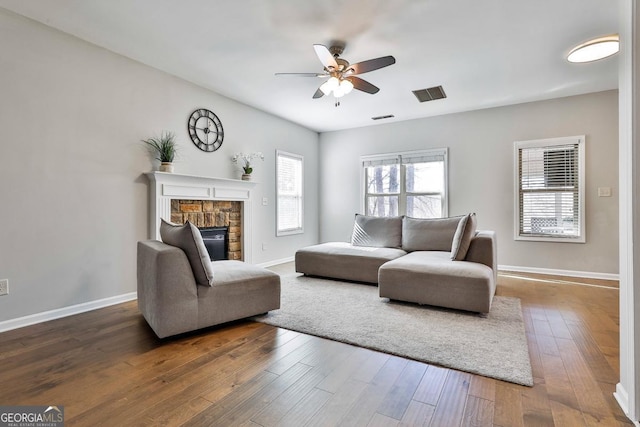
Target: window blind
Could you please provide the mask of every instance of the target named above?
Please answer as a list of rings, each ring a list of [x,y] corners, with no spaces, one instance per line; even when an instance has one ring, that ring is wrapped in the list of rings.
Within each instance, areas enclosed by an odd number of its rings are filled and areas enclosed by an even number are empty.
[[[303,160],[301,156],[278,151],[277,156],[277,234],[280,235],[302,232],[303,226],[303,196],[302,173],[302,166]]]
[[[445,157],[445,153],[444,152],[440,153],[432,153],[420,155],[415,155],[407,154],[401,156],[401,163],[404,164],[429,163],[427,162],[440,162],[444,161]]]
[[[574,238],[580,236],[582,219],[580,206],[581,202],[579,160],[579,143],[572,144],[525,147],[518,148],[519,222],[519,236],[534,236],[559,238]]]

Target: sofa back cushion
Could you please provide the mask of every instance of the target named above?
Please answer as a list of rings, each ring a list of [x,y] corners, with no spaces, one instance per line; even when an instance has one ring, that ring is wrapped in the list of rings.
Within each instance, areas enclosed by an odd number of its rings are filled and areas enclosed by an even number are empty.
[[[381,247],[398,248],[402,245],[402,217],[376,217],[356,214],[354,226],[352,235],[351,244],[355,246]]]
[[[195,280],[199,284],[203,286],[212,286],[214,274],[209,255],[203,240],[199,229],[194,225],[188,221],[183,225],[177,225],[167,222],[163,219],[161,223],[160,230],[161,239],[166,244],[180,248],[184,251],[191,266]]]
[[[458,261],[464,260],[472,240],[476,233],[476,217],[475,213],[471,213],[462,217],[459,222],[454,236],[451,248],[451,259]]]
[[[462,217],[429,219],[420,219],[404,217],[402,223],[402,249],[409,252],[414,251],[451,251],[453,239],[460,221]]]

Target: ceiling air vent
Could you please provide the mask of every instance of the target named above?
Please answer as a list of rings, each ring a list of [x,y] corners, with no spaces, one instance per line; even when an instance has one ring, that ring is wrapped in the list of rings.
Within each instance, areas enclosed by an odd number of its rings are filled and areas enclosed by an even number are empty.
[[[391,118],[395,117],[395,116],[391,114],[389,115],[384,115],[380,116],[372,117],[372,120],[378,120]]]
[[[425,89],[412,91],[418,100],[421,102],[433,101],[434,100],[446,98],[446,95],[441,85],[436,87],[433,87]]]

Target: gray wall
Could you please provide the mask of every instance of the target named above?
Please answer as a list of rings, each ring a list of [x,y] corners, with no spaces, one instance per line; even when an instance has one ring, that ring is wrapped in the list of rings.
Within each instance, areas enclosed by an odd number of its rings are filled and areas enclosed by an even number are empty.
[[[618,274],[618,137],[617,90],[599,93],[469,112],[320,134],[321,216],[320,241],[349,240],[354,213],[360,210],[360,192],[359,157],[363,155],[431,148],[449,147],[449,216],[476,211],[480,228],[496,230],[498,237],[498,264],[521,267]],[[586,222],[587,243],[583,244],[513,241],[514,212],[514,176],[513,141],[528,140],[585,134],[586,138]],[[612,187],[613,196],[605,198],[597,196],[597,187]]]
[[[228,99],[184,81],[80,40],[0,9],[0,189],[0,278],[10,279],[10,295],[0,297],[0,321],[123,294],[135,291],[136,241],[148,238],[148,183],[144,173],[157,167],[139,141],[165,130],[176,132],[180,150],[175,173],[231,178],[240,177],[229,158],[236,151],[262,151],[267,157],[255,167],[254,180],[260,183],[255,190],[256,201],[253,205],[253,262],[260,263],[291,257],[296,248],[318,242],[318,134],[309,130]],[[305,156],[305,234],[275,238],[275,149],[281,149]],[[225,140],[221,149],[213,153],[203,153],[190,142],[186,129],[187,120],[193,109],[201,107],[209,108],[219,116],[225,129]],[[268,197],[269,206],[261,206],[262,197]]]

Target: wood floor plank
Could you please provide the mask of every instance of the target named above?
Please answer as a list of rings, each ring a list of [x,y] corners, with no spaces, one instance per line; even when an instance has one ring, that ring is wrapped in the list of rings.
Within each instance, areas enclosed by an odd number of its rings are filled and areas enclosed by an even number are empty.
[[[533,426],[545,427],[554,425],[554,421],[550,403],[544,382],[538,382],[531,388],[526,388],[521,391],[522,400],[523,422],[525,426]]]
[[[277,426],[280,427],[297,427],[305,425],[326,402],[331,398],[332,394],[326,391],[316,388],[314,388],[301,399],[299,403],[294,406],[283,418],[278,421]]]
[[[308,393],[312,391],[319,382],[323,380],[325,376],[322,373],[319,368],[313,368],[303,376],[275,399],[261,411],[251,418],[251,420],[265,427],[269,427],[277,425],[279,421],[301,401]]]
[[[617,423],[609,410],[605,399],[600,391],[598,384],[583,357],[580,353],[576,345],[573,341],[569,340],[558,339],[558,344],[561,351],[561,356],[578,401],[581,410],[586,420],[588,425],[616,425]]]
[[[450,371],[449,369],[433,366],[429,366],[413,396],[413,400],[428,404],[433,406],[437,405],[439,399],[447,377]]]
[[[494,424],[505,427],[520,427],[524,426],[521,389],[514,385],[502,382],[496,383],[496,398],[494,410]]]
[[[589,367],[596,381],[602,382],[606,382],[610,384],[617,384],[619,377],[610,366],[602,351],[589,332],[575,325],[569,325],[569,329],[573,340],[582,356]]]
[[[388,359],[351,407],[340,421],[340,426],[358,426],[367,425],[375,413],[380,404],[408,363],[407,360],[393,356]]]
[[[494,402],[495,400],[495,389],[497,380],[491,378],[475,375],[471,378],[471,383],[469,389],[469,396],[472,396],[486,400]]]
[[[435,410],[434,406],[413,400],[409,405],[399,426],[404,427],[409,427],[428,426],[431,422]]]
[[[360,397],[368,384],[364,382],[351,378],[342,383],[342,384],[316,413],[308,425],[310,427],[315,427],[338,426],[340,421]]]
[[[469,395],[465,408],[461,425],[467,427],[480,427],[492,425],[494,413],[494,402]]]
[[[389,392],[388,392],[380,406],[377,409],[377,413],[397,420],[401,420],[406,410],[409,405],[416,390],[423,376],[427,369],[427,365],[423,363],[414,361],[410,361],[400,375]]]
[[[461,424],[463,418],[465,405],[469,388],[471,378],[471,374],[451,370],[447,376],[442,393],[438,402],[430,425],[434,427],[444,427],[457,426]]]

